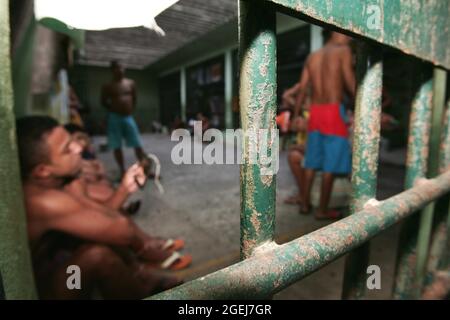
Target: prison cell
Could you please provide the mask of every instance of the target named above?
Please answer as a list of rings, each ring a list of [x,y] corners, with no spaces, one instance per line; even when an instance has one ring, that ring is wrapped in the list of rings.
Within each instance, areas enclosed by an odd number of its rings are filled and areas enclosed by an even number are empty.
[[[355,1],[351,0],[239,0],[240,84],[241,121],[243,130],[275,129],[276,99],[276,54],[275,13],[279,11],[310,22],[358,37],[357,70],[357,87],[352,179],[353,192],[350,213],[346,218],[283,245],[274,243],[275,222],[276,176],[262,175],[262,166],[246,161],[241,166],[241,262],[149,298],[156,299],[210,299],[267,298],[347,253],[342,298],[364,298],[366,274],[371,238],[397,223],[404,221],[393,294],[394,298],[420,298],[424,285],[432,282],[434,273],[439,270],[448,271],[450,213],[444,214],[438,228],[432,228],[436,201],[441,198],[447,201],[450,188],[450,120],[449,103],[445,101],[446,73],[450,66],[449,41],[448,34],[450,8],[444,0],[439,2],[396,0],[387,2],[380,0]],[[2,195],[0,215],[0,267],[6,298],[36,298],[26,237],[25,222],[14,134],[9,53],[8,0],[0,0],[0,147],[2,151],[0,166],[0,191]],[[434,65],[433,79],[425,79],[414,99],[411,110],[405,191],[384,201],[375,200],[379,148],[383,57],[383,46],[390,46],[422,59],[424,64]],[[243,144],[243,157],[248,160],[251,145],[258,142],[247,138]],[[410,217],[420,215],[417,222]]]

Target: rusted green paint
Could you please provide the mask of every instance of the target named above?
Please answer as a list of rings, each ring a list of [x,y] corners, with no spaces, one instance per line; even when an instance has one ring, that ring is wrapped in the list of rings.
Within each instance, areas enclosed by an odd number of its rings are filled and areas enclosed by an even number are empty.
[[[36,298],[27,238],[26,221],[20,180],[16,142],[13,109],[13,96],[11,80],[10,45],[9,18],[9,0],[0,0],[0,148],[1,152],[0,159],[0,192],[1,196],[0,205],[0,270],[3,281],[6,299],[29,299]]]
[[[278,5],[278,10],[310,21],[317,24],[334,27],[353,33],[399,49],[407,54],[415,56],[446,68],[450,70],[450,39],[448,35],[450,28],[450,2],[437,0],[433,1],[425,0],[376,0],[366,1],[344,0],[265,0]]]
[[[407,168],[405,182],[405,188],[408,189],[413,187],[419,179],[426,177],[428,160],[432,102],[432,79],[423,80],[423,83],[415,96],[411,109],[407,157],[406,164]],[[393,295],[393,299],[413,299],[415,292],[416,258],[417,235],[418,229],[418,216],[407,218],[402,227],[400,234],[397,258],[396,271]]]
[[[4,290],[3,281],[1,273],[1,269],[0,271],[0,300],[4,300],[6,299]]]
[[[248,298],[252,299],[265,298],[285,288],[291,284],[303,278],[362,244],[437,198],[450,191],[450,170],[433,179],[427,180],[417,186],[384,201],[369,205],[359,212],[288,243],[256,255],[231,266],[154,296],[150,299],[235,299]]]
[[[440,161],[439,159],[440,167],[440,172],[444,172],[443,171],[450,166],[450,98],[447,102],[446,112],[444,120],[443,129],[441,138],[440,155]]]
[[[260,150],[261,140],[258,134],[261,129],[275,129],[276,101],[276,48],[275,13],[269,6],[258,1],[239,1],[240,71],[240,87],[239,92],[242,128],[243,132],[243,162],[240,175],[241,185],[241,258],[248,258],[257,246],[273,240],[275,221],[275,189],[276,175],[264,175]],[[256,149],[257,159],[253,158]],[[270,149],[266,155],[271,156]]]
[[[446,201],[447,209],[443,215],[442,208],[437,208],[437,221],[431,237],[431,243],[427,266],[427,279],[438,270],[448,268],[448,251],[450,251],[449,227],[450,217],[450,205],[447,197]],[[450,99],[447,103],[440,142],[440,147],[439,172],[442,172],[450,166],[450,127],[449,129],[450,121]]]
[[[429,145],[431,122],[432,98],[432,91],[433,81],[430,79],[423,84],[414,99],[410,116],[410,123],[408,145],[407,158],[406,163],[407,169],[405,181],[405,188],[412,188],[418,179],[426,177],[428,163]]]
[[[437,68],[434,70],[433,81],[433,99],[432,122],[430,137],[430,144],[428,170],[428,177],[434,177],[439,171],[439,154],[442,124],[444,110],[446,83],[446,71]],[[435,206],[435,202],[429,204],[421,214],[420,225],[418,236],[417,251],[416,274],[416,284],[417,296],[420,296],[425,277],[427,260],[428,256],[431,232],[433,224],[433,217]]]
[[[358,84],[355,109],[355,125],[353,141],[352,184],[352,193],[351,213],[359,211],[369,199],[375,198],[376,193],[379,143],[380,141],[380,125],[381,105],[382,83],[382,63],[380,59],[380,53],[372,54],[369,68],[362,78],[358,80]],[[367,64],[367,60],[363,58],[362,65]]]
[[[352,199],[350,213],[356,213],[362,209],[369,199],[375,199],[376,189],[380,132],[381,99],[382,91],[382,68],[381,53],[376,49],[371,49],[370,59],[368,59],[366,44],[358,43],[357,69],[358,83],[355,111],[355,125],[353,143],[352,184]],[[365,292],[367,276],[366,272],[369,258],[369,244],[367,243],[350,254],[346,260],[342,295],[343,299],[363,298]],[[370,69],[366,68],[370,62]]]

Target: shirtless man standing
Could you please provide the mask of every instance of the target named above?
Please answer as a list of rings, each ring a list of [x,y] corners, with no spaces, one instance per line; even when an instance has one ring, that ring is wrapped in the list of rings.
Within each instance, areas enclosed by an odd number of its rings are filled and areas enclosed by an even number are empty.
[[[333,31],[330,37],[324,47],[314,52],[308,57],[300,79],[299,90],[294,116],[299,114],[309,88],[311,93],[310,117],[308,124],[308,136],[305,159],[305,190],[301,207],[301,213],[308,213],[310,209],[310,198],[311,188],[316,171],[322,171],[322,184],[319,208],[316,212],[316,219],[339,218],[339,212],[327,210],[329,202],[335,175],[349,175],[351,171],[351,150],[348,138],[349,135],[345,109],[342,103],[346,92],[352,97],[355,97],[356,83],[353,69],[352,52],[350,46],[350,37]]]
[[[125,169],[122,149],[122,139],[125,139],[128,147],[134,147],[136,156],[140,160],[144,159],[144,154],[139,136],[139,132],[136,124],[132,116],[132,114],[136,106],[136,87],[134,81],[124,77],[125,68],[117,61],[111,61],[111,68],[113,77],[111,82],[102,87],[101,98],[101,103],[108,111],[107,127],[108,141],[109,148],[114,149],[114,155],[119,167],[121,176],[123,176]]]
[[[31,116],[19,119],[16,126],[17,131],[20,166],[24,190],[28,233],[39,294],[41,298],[84,298],[89,298],[94,288],[98,289],[104,298],[142,298],[160,290],[167,289],[180,283],[176,277],[159,274],[155,270],[155,260],[162,261],[173,253],[155,248],[155,241],[148,236],[129,219],[116,210],[89,199],[77,176],[81,169],[81,147],[64,128],[51,118],[43,116]],[[141,167],[136,164],[126,172],[119,188],[120,197],[126,197],[138,188],[137,183],[143,183],[146,178]],[[77,265],[81,271],[81,290],[69,290],[66,283],[68,275],[66,271],[69,265]],[[149,268],[150,262],[154,268]]]

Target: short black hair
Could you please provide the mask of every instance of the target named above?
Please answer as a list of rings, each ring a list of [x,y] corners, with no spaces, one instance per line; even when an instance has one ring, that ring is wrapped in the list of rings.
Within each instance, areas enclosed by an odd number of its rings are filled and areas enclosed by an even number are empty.
[[[38,165],[44,163],[50,162],[48,148],[44,138],[54,129],[59,126],[58,122],[53,118],[46,116],[27,116],[18,119],[16,122],[16,127],[17,139],[21,176],[23,181],[27,179],[34,168]]]
[[[85,129],[77,124],[69,123],[65,125],[64,124],[64,128],[71,134],[78,132],[87,133]]]

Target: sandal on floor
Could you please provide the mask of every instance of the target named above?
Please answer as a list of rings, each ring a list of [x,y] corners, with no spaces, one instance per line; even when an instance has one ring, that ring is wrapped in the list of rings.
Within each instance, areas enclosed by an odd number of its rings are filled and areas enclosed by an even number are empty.
[[[177,252],[173,252],[171,256],[167,258],[164,262],[161,263],[160,268],[167,270],[179,270],[183,269],[187,267],[191,264],[192,260],[192,256],[190,255],[181,255],[181,254]]]
[[[184,248],[185,243],[184,240],[180,239],[167,239],[167,240],[163,245],[161,248],[162,250],[177,251],[183,248]]]

